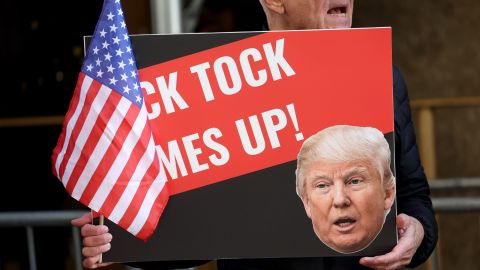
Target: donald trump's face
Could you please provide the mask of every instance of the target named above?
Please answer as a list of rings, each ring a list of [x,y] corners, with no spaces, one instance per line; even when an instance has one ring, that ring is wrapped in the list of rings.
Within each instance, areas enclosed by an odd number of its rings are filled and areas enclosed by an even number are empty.
[[[305,179],[302,199],[307,215],[311,218],[314,231],[321,241],[334,250],[343,253],[350,253],[360,251],[369,245],[376,237],[383,226],[386,211],[390,209],[394,200],[395,191],[394,185],[385,185],[379,171],[370,160],[363,159],[343,162],[321,159],[305,165],[304,174]]]

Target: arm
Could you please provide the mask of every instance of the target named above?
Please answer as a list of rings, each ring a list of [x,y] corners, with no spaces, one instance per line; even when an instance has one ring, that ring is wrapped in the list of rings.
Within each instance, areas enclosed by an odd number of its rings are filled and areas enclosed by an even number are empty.
[[[414,267],[426,261],[435,247],[438,236],[438,231],[431,200],[429,196],[430,192],[429,186],[421,164],[411,114],[406,84],[400,72],[394,66],[394,91],[396,107],[395,114],[396,143],[398,146],[395,156],[396,158],[397,190],[398,212],[406,214],[414,218],[420,222],[424,230],[424,236],[420,245],[415,253],[409,266]]]
[[[438,235],[437,226],[430,197],[430,192],[427,180],[422,167],[416,142],[414,127],[412,122],[409,102],[406,85],[402,76],[396,67],[393,67],[393,79],[395,114],[395,154],[397,189],[397,203],[399,216],[397,218],[397,226],[399,230],[399,241],[396,247],[389,253],[384,255],[371,258],[363,258],[360,263],[370,267],[377,268],[381,267],[385,268],[403,266],[414,267],[424,262],[430,255],[435,247]]]

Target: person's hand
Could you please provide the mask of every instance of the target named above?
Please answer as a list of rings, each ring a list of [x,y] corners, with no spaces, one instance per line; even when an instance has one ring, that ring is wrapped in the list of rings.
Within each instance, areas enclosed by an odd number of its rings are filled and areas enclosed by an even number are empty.
[[[396,219],[399,236],[399,241],[392,251],[383,255],[372,257],[365,257],[360,259],[360,264],[375,269],[386,269],[384,270],[398,269],[409,264],[413,256],[423,240],[424,234],[424,230],[422,224],[417,219],[405,214],[399,214]]]
[[[83,263],[84,267],[93,269],[104,266],[110,265],[112,263],[99,263],[100,257],[101,259],[101,254],[109,250],[111,246],[112,235],[108,231],[108,227],[104,225],[91,225],[92,219],[90,212],[83,215],[83,216],[71,221],[71,225],[81,228],[81,234],[83,238],[83,246],[82,253],[84,257]]]

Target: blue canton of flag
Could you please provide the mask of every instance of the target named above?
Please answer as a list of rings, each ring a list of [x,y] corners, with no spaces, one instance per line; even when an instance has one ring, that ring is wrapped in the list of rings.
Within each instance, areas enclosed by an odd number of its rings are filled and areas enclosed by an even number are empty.
[[[125,21],[119,0],[114,2],[106,0],[101,17],[97,24],[95,33],[89,47],[86,58],[81,69],[85,74],[118,92],[122,95],[140,106],[143,101],[137,70]]]

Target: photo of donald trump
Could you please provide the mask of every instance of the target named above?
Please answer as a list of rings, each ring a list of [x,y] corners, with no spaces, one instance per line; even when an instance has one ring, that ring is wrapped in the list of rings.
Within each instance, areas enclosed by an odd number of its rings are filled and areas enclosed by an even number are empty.
[[[395,178],[390,167],[391,155],[388,143],[382,133],[375,128],[343,125],[336,125],[324,129],[305,140],[298,154],[296,174],[296,190],[303,203],[307,216],[311,219],[314,232],[323,243],[332,249],[340,253],[347,254],[358,252],[369,246],[375,239],[381,230],[395,199]]]

